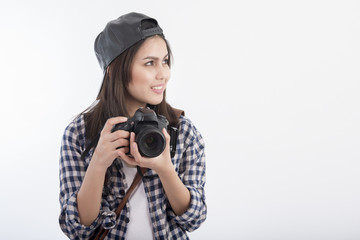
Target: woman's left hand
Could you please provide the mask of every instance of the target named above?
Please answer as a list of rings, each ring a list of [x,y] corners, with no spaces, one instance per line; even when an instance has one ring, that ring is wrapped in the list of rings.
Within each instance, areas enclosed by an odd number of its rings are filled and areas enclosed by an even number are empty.
[[[160,174],[170,169],[174,169],[173,165],[171,161],[170,148],[170,136],[167,132],[165,128],[161,130],[165,137],[166,141],[166,145],[164,150],[159,156],[152,158],[142,157],[138,149],[137,143],[135,141],[135,133],[131,131],[130,140],[130,154],[133,156],[131,157],[122,152],[119,153],[120,158],[130,165],[138,166],[151,169]]]

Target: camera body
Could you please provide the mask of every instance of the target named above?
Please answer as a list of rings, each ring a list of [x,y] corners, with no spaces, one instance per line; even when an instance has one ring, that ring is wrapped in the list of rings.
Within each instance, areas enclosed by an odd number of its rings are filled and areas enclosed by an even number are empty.
[[[132,117],[125,122],[116,124],[111,131],[114,132],[118,130],[124,130],[130,132],[134,132],[136,137],[135,138],[140,154],[145,157],[152,158],[160,155],[164,150],[166,146],[166,140],[164,134],[162,133],[162,129],[165,128],[167,129],[169,124],[167,119],[161,115],[157,115],[154,111],[149,108],[139,108]]]

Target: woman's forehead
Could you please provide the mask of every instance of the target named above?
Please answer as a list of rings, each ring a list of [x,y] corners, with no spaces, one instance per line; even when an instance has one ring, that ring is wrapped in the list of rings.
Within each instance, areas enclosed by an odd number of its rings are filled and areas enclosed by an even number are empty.
[[[161,58],[165,57],[168,53],[167,46],[165,40],[159,36],[155,36],[153,37],[147,38],[141,46],[135,56],[135,58],[145,58],[150,56],[152,57]]]

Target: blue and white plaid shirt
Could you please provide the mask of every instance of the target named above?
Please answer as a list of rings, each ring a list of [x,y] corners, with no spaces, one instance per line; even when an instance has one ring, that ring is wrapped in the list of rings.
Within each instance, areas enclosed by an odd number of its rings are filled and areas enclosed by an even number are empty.
[[[85,123],[82,115],[69,124],[65,130],[62,141],[60,161],[60,198],[61,210],[59,221],[62,231],[71,239],[88,239],[99,225],[111,227],[106,239],[125,239],[130,210],[128,202],[116,221],[114,212],[124,195],[127,185],[123,171],[121,161],[115,160],[111,167],[107,169],[107,182],[104,187],[100,212],[96,220],[89,226],[83,226],[80,222],[77,206],[77,195],[93,153],[93,149],[86,155],[85,160],[81,160],[81,155],[86,148],[85,139]],[[179,217],[175,215],[167,199],[159,177],[153,170],[148,170],[144,175],[143,182],[146,195],[148,199],[150,215],[155,239],[188,239],[186,232],[195,230],[205,221],[207,213],[204,190],[205,180],[205,160],[204,143],[201,135],[189,119],[184,116],[180,117],[179,135],[177,140],[176,153],[172,160],[179,177],[191,193],[191,201],[189,209]]]

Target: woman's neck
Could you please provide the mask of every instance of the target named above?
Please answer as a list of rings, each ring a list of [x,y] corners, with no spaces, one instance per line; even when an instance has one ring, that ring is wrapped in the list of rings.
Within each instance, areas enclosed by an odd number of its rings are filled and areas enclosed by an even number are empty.
[[[135,105],[128,107],[128,110],[127,108],[129,116],[132,117],[139,108],[144,107],[142,108],[146,107],[146,103],[145,105]]]

